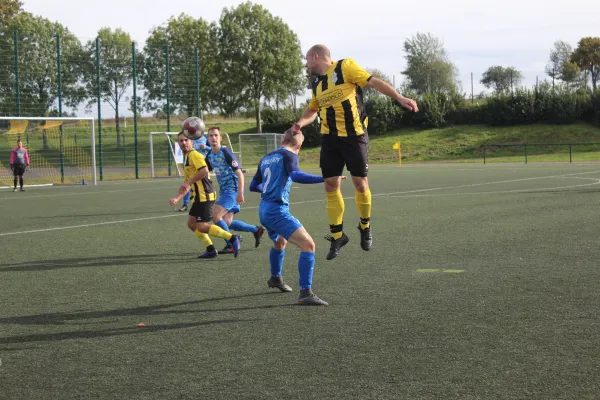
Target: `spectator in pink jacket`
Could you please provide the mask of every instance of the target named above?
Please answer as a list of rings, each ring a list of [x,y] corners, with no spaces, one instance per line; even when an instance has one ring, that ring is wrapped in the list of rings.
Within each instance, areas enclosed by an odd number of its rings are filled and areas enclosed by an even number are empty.
[[[10,165],[14,175],[14,188],[13,192],[17,192],[17,176],[19,179],[20,191],[24,191],[23,186],[23,176],[26,169],[30,163],[28,152],[25,148],[23,148],[22,142],[19,137],[17,141],[17,148],[12,149],[10,159]]]

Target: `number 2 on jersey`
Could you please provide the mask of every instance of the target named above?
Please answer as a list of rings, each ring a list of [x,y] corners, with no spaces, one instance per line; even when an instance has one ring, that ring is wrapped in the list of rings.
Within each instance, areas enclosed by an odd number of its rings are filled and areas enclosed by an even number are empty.
[[[264,172],[265,182],[263,186],[263,193],[266,193],[269,182],[271,177],[271,173],[270,168],[266,168]]]

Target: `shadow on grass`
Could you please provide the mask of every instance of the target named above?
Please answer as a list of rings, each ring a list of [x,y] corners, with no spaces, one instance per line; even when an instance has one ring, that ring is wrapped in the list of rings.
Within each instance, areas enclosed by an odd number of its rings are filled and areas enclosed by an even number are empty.
[[[253,320],[230,319],[232,320],[221,320],[183,323],[156,325],[142,327],[132,326],[134,327],[113,328],[91,331],[80,331],[40,334],[35,334],[0,338],[0,344],[8,344],[37,342],[54,341],[74,339],[86,339],[93,338],[110,337],[122,335],[140,334],[160,331],[180,329],[209,325],[230,323],[243,322],[252,322]]]
[[[228,311],[242,311],[256,309],[264,309],[282,307],[281,305],[251,306],[246,307],[181,310],[169,310],[169,308],[185,306],[190,306],[207,303],[253,297],[278,295],[279,292],[270,291],[265,292],[205,299],[145,306],[98,311],[81,311],[37,314],[15,317],[0,318],[0,324],[35,325],[67,325],[71,321],[84,321],[96,318],[137,316],[149,316],[211,312]],[[89,321],[81,324],[89,324]]]
[[[203,263],[227,262],[232,259],[226,255],[212,259],[202,260],[197,258],[205,249],[199,249],[197,253],[159,254],[130,255],[102,257],[72,258],[32,261],[10,264],[0,264],[0,273],[5,272],[19,272],[42,271],[70,268],[85,268],[115,266],[146,265],[175,264],[181,264],[187,267],[192,266],[202,267]]]
[[[221,308],[177,310],[168,310],[173,307],[186,306],[236,299],[261,296],[272,296],[280,292],[263,292],[242,295],[222,297],[138,307],[98,311],[81,311],[60,313],[51,313],[2,318],[0,324],[33,325],[47,325],[70,326],[75,325],[71,321],[79,321],[78,325],[89,325],[91,318],[128,317],[134,316],[147,318],[154,316],[181,314],[194,314],[218,312],[230,312],[279,308],[297,306],[293,303],[274,305],[267,305]],[[221,320],[204,321],[168,324],[152,325],[141,327],[133,326],[95,330],[82,330],[76,331],[33,334],[0,338],[0,344],[11,344],[87,338],[109,337],[118,335],[135,334],[195,327],[207,325],[242,322],[253,322],[257,319],[225,319]]]

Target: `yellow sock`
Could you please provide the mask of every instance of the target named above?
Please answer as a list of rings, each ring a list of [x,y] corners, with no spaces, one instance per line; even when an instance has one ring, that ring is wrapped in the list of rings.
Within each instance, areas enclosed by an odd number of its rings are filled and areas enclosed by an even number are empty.
[[[338,239],[342,237],[343,223],[343,216],[345,207],[343,198],[340,190],[333,192],[326,192],[327,204],[327,212],[331,235],[334,239]]]
[[[213,245],[212,241],[208,235],[197,230],[193,233],[197,236],[197,238],[203,242],[206,247]]]
[[[227,240],[231,240],[232,234],[215,225],[211,225],[208,234],[211,236],[213,236]]]
[[[355,195],[355,199],[358,211],[360,218],[360,225],[361,229],[364,229],[370,227],[371,207],[371,192],[369,188],[363,193],[356,191]]]

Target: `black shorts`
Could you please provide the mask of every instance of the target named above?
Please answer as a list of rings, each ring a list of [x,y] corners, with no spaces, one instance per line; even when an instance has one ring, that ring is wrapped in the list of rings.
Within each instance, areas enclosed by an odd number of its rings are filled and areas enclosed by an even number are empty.
[[[27,167],[23,164],[15,164],[13,170],[14,177],[15,176],[23,176],[26,168]]]
[[[208,201],[204,202],[192,202],[192,206],[188,215],[196,217],[196,222],[208,222],[212,221],[212,213],[214,201]]]
[[[344,167],[345,166],[352,176],[361,177],[366,177],[368,172],[368,137],[366,133],[362,135],[347,137],[343,137],[327,134],[322,134],[322,145],[320,155],[320,165],[322,172],[322,176],[325,178],[333,177],[342,175]]]

